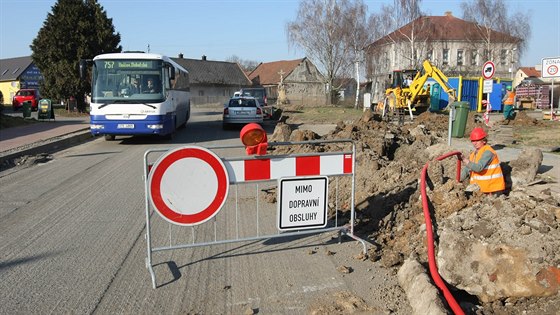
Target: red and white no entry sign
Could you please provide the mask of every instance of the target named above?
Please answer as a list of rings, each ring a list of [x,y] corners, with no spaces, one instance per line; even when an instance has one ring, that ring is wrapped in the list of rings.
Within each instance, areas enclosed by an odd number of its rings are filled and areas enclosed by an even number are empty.
[[[188,146],[172,150],[161,156],[151,169],[148,181],[150,202],[157,212],[166,220],[174,224],[188,226],[200,224],[205,222],[217,214],[226,201],[229,187],[229,180],[227,171],[221,159],[211,151],[205,148],[194,146]]]
[[[495,70],[495,66],[493,62],[492,61],[488,61],[484,63],[482,71],[482,75],[484,79],[492,79],[493,75],[494,77]]]

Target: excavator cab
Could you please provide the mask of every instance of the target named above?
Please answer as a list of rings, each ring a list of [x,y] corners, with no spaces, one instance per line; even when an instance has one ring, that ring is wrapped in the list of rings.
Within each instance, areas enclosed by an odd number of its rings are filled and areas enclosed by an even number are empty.
[[[394,70],[392,76],[392,83],[390,87],[390,88],[403,87],[408,87],[419,71],[415,69],[409,69],[405,70]]]

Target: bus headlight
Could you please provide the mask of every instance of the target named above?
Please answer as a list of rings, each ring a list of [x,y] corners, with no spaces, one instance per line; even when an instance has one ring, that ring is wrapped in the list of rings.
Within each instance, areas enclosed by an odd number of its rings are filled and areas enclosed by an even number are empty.
[[[163,126],[163,124],[151,124],[147,125],[148,130],[149,129],[153,129],[153,130],[157,129],[161,129],[165,128]]]
[[[104,129],[104,126],[99,124],[90,124],[90,128],[93,130],[99,130]]]

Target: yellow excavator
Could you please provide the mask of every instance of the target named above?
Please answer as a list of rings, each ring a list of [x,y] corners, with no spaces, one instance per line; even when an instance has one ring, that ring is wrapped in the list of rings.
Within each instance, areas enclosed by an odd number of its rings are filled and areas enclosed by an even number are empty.
[[[389,113],[398,114],[401,119],[404,115],[404,113],[407,109],[412,120],[414,112],[418,114],[424,112],[429,108],[430,96],[430,86],[424,86],[428,79],[431,78],[437,82],[449,96],[449,105],[456,100],[456,90],[449,85],[447,76],[427,60],[423,61],[423,72],[416,70],[394,70],[392,76],[392,83],[390,87],[386,89],[384,100],[378,103],[378,109],[382,110],[382,116],[387,118]]]

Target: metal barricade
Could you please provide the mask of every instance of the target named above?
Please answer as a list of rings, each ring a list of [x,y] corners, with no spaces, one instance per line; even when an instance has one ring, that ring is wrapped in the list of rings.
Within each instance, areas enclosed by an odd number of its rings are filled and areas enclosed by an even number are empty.
[[[230,151],[243,152],[244,147],[239,145],[204,147],[189,147],[172,149],[152,149],[145,152],[144,159],[145,203],[147,256],[146,265],[150,273],[153,289],[157,288],[152,255],[156,252],[204,246],[298,236],[334,231],[338,232],[340,243],[342,234],[349,236],[362,244],[363,254],[367,255],[366,242],[354,234],[355,209],[355,146],[352,140],[322,140],[320,141],[286,142],[271,142],[268,147],[277,149],[283,147],[304,146],[324,149],[311,153],[226,156],[226,153],[219,155],[214,152]],[[210,161],[214,155],[225,167],[227,182],[226,187],[215,188],[225,200],[204,201],[213,204],[204,209],[214,208],[215,213],[197,217],[193,215],[193,219],[169,217],[156,204],[173,203],[163,199],[178,198],[164,196],[162,165],[170,169],[173,160],[185,158],[184,152],[190,150],[198,153],[194,154]],[[164,244],[154,246],[152,236],[152,226],[157,216],[152,216],[152,212],[158,212],[164,223],[168,221],[168,238]],[[290,194],[282,195],[281,188],[304,183],[294,188],[295,191],[312,191],[314,186],[319,197],[308,200],[290,200]],[[319,206],[325,206],[325,213],[296,213],[298,207]],[[259,195],[275,190],[277,198],[275,206],[270,203],[263,203]],[[277,214],[274,223],[269,212],[265,213],[261,208],[277,207]],[[245,231],[239,222],[251,221],[255,227]],[[178,181],[198,181],[172,174]],[[348,212],[351,216],[343,223],[342,214]],[[346,189],[346,197],[341,197],[338,191]],[[179,229],[183,230],[180,237],[172,234]],[[191,229],[189,237],[184,231],[186,227]],[[255,208],[245,207],[249,200]],[[179,168],[168,171],[175,174]],[[325,185],[325,192],[321,190],[323,181]],[[292,212],[286,211],[288,204]],[[320,193],[325,195],[323,201]],[[220,164],[212,161],[209,164]],[[184,168],[185,164],[177,166]],[[328,151],[324,147],[329,146]]]

